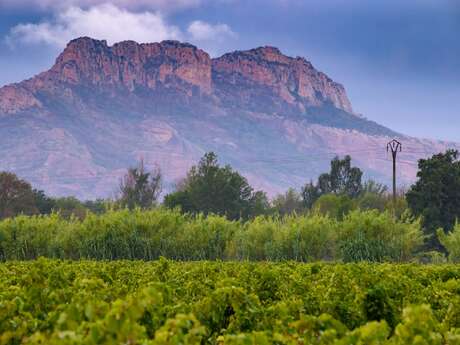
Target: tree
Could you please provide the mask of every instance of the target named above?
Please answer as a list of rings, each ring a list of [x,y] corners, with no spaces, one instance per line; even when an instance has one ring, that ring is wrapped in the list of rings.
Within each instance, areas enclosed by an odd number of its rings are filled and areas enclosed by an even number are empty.
[[[373,194],[381,196],[385,196],[386,195],[388,191],[388,187],[385,185],[377,182],[373,180],[368,180],[362,185],[361,194]]]
[[[353,201],[349,196],[342,194],[339,195],[330,193],[322,195],[313,205],[313,210],[319,213],[327,215],[340,220],[351,211],[356,207]]]
[[[120,192],[119,202],[121,206],[131,209],[138,207],[145,209],[150,208],[156,205],[162,189],[162,177],[160,169],[157,166],[153,171],[148,172],[145,167],[143,160],[141,160],[136,167],[130,168],[120,182],[119,192]]]
[[[19,214],[25,214],[30,215],[38,213],[38,210],[35,203],[35,196],[30,184],[24,180],[18,178],[15,174],[7,172],[0,172],[0,219],[9,217],[13,217]]]
[[[388,197],[384,195],[382,195],[375,193],[370,192],[366,192],[366,193],[361,194],[359,198],[357,200],[357,206],[362,210],[377,210],[382,212],[386,209],[388,202]]]
[[[81,201],[74,197],[70,196],[66,197],[55,198],[53,201],[54,203],[52,211],[60,213],[59,214],[63,217],[67,219],[74,217],[81,219],[84,219],[89,211]]]
[[[50,214],[55,206],[55,200],[52,198],[47,196],[44,191],[35,189],[33,190],[35,206],[37,207],[39,215],[40,214]]]
[[[363,185],[359,196],[357,199],[357,206],[362,210],[370,210],[374,209],[382,212],[386,210],[388,206],[388,202],[394,200],[391,198],[389,198],[388,191],[388,187],[385,185],[377,182],[373,180],[367,180]]]
[[[302,197],[304,205],[307,209],[311,209],[316,201],[321,196],[321,192],[319,187],[312,182],[314,181],[311,181],[305,185],[302,189]]]
[[[179,206],[183,212],[190,213],[196,213],[225,215],[230,219],[246,219],[254,215],[255,211],[263,206],[267,202],[265,194],[261,192],[254,192],[252,187],[248,183],[246,179],[228,165],[221,167],[218,163],[216,153],[210,152],[204,155],[197,166],[193,166],[182,183],[176,191],[166,196],[164,202],[165,206],[171,208]]]
[[[262,191],[257,191],[253,193],[253,194],[250,201],[250,207],[249,218],[253,218],[260,215],[265,215],[269,214],[271,210],[270,203],[266,193]]]
[[[348,154],[344,159],[339,159],[339,157],[335,157],[331,162],[330,172],[328,173],[321,174],[318,180],[318,184],[321,194],[329,194],[329,193],[346,195],[352,198],[358,197],[362,189],[362,171],[356,167],[351,167],[351,158]]]
[[[84,207],[88,209],[91,212],[95,214],[102,214],[107,211],[106,210],[111,208],[113,205],[113,201],[108,199],[98,199],[94,200],[88,200],[83,203]]]
[[[314,203],[323,195],[328,194],[345,195],[351,198],[355,198],[359,196],[363,188],[362,181],[362,172],[359,168],[351,166],[351,158],[348,154],[343,160],[336,156],[331,162],[330,172],[321,174],[316,184],[311,181],[305,185],[302,191],[302,196],[306,207],[311,208]]]
[[[429,248],[441,248],[440,244],[435,234],[437,228],[442,228],[446,232],[451,231],[460,214],[460,162],[458,159],[458,151],[453,150],[449,150],[444,153],[437,154],[428,159],[423,159],[419,160],[418,167],[417,180],[407,193],[406,197],[409,207],[415,216],[422,216],[423,220],[423,225],[426,233],[431,236],[427,243]]]
[[[279,195],[273,199],[272,204],[275,212],[282,216],[291,214],[295,213],[299,214],[303,211],[304,207],[301,195],[293,189],[289,188],[284,194]]]

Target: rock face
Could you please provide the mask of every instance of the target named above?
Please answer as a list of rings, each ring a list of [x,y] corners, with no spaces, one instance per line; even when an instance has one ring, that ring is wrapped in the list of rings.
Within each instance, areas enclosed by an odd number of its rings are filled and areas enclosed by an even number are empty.
[[[260,101],[259,95],[264,92],[271,95],[278,102],[282,102],[279,111],[283,110],[282,105],[296,105],[299,109],[304,111],[306,107],[313,106],[319,107],[328,103],[339,109],[353,114],[352,108],[343,86],[334,82],[323,73],[317,71],[310,62],[301,57],[293,58],[284,55],[275,47],[261,47],[247,51],[239,51],[227,54],[213,61],[213,75],[215,83],[221,93],[225,94],[230,90],[240,89],[232,95],[236,99],[240,98],[247,102],[242,104],[238,102],[241,106]],[[246,86],[242,91],[240,87],[244,85]]]
[[[104,87],[126,88],[127,90],[132,91],[139,87],[154,89],[161,83],[168,87],[176,88],[191,95],[193,90],[208,94],[211,90],[211,60],[208,54],[189,44],[184,44],[174,41],[165,41],[161,43],[139,44],[133,41],[127,41],[116,44],[112,47],[107,46],[106,41],[98,41],[87,38],[82,38],[70,42],[64,51],[59,57],[50,72],[60,81],[75,85],[82,84]],[[186,88],[184,84],[188,84]]]
[[[75,195],[81,198],[107,197],[113,195],[123,171],[141,157],[149,165],[159,164],[167,181],[166,191],[207,151],[216,151],[222,161],[231,164],[248,178],[252,184],[273,194],[289,187],[298,187],[328,168],[329,161],[337,154],[351,154],[355,162],[365,170],[368,175],[387,183],[391,174],[391,165],[385,151],[385,144],[391,137],[398,137],[407,149],[401,154],[399,182],[407,184],[415,178],[416,159],[451,147],[458,148],[455,144],[410,138],[356,115],[347,97],[344,87],[317,70],[305,58],[284,56],[276,47],[266,47],[229,53],[212,60],[207,53],[189,44],[174,41],[146,44],[127,41],[108,46],[106,42],[84,37],[70,42],[51,69],[25,81],[0,88],[0,170],[10,170],[29,180],[36,186],[56,195]]]

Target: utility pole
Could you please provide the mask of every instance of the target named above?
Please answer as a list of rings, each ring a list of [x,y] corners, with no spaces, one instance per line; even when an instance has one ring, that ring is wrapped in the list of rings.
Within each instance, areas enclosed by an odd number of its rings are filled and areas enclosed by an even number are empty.
[[[387,153],[391,150],[393,162],[393,205],[395,209],[396,207],[396,163],[397,153],[402,151],[402,145],[398,140],[394,139],[388,143],[387,146]]]

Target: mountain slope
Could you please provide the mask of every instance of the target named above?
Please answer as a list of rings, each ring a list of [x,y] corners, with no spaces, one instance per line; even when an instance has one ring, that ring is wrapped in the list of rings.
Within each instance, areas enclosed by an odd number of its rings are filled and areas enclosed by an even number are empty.
[[[84,37],[70,42],[51,69],[25,81],[0,88],[0,154],[4,157],[0,162],[0,170],[11,170],[54,195],[75,195],[81,198],[107,197],[115,191],[120,176],[136,159],[143,158],[148,165],[160,164],[169,185],[183,177],[187,169],[206,151],[215,150],[223,162],[231,164],[249,178],[250,182],[272,194],[291,186],[297,187],[326,169],[331,158],[336,154],[351,154],[355,161],[370,175],[387,182],[391,173],[391,165],[384,151],[386,142],[394,136],[403,140],[405,150],[401,155],[401,181],[407,183],[414,179],[417,158],[445,149],[453,144],[406,137],[355,114],[343,86],[333,81],[302,58],[290,58],[271,46],[244,51],[236,51],[212,60],[207,53],[189,44],[173,41],[145,44],[128,41],[109,46],[106,42]]]

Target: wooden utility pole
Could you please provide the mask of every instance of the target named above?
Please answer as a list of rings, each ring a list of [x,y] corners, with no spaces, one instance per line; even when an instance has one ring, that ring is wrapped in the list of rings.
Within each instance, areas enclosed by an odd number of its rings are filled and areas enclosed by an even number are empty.
[[[388,143],[387,146],[387,152],[391,150],[393,162],[393,205],[395,209],[396,207],[396,163],[397,153],[402,151],[402,145],[398,140],[394,139]]]

